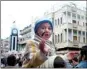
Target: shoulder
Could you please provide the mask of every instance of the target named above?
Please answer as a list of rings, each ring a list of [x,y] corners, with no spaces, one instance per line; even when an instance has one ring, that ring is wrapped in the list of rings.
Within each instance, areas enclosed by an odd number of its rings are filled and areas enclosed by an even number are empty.
[[[81,61],[76,67],[77,68],[86,68],[87,66],[87,62],[85,62]]]

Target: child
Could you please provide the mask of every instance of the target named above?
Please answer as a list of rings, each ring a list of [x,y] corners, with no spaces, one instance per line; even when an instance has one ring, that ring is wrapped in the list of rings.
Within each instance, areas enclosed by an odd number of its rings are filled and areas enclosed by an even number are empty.
[[[50,56],[55,54],[55,49],[53,45],[49,43],[51,42],[48,40],[50,38],[53,31],[53,26],[50,20],[46,19],[44,19],[36,21],[34,29],[35,34],[35,38],[32,40],[27,42],[25,56],[26,54],[26,57],[23,63],[23,67],[26,68],[35,68],[39,66],[47,60],[49,55],[50,55]]]

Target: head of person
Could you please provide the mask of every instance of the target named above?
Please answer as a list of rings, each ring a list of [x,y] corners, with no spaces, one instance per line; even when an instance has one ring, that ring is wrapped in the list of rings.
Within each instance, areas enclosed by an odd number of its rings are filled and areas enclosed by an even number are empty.
[[[86,60],[87,60],[87,45],[85,46],[84,46],[81,48],[79,61]]]
[[[16,57],[13,55],[9,55],[7,58],[7,62],[8,66],[15,66],[16,64]]]
[[[66,66],[65,62],[62,57],[59,57],[59,56],[55,58],[54,61],[54,68],[65,68]]]
[[[51,21],[48,19],[39,19],[41,20],[37,20],[35,24],[34,30],[35,34],[44,39],[47,40],[49,39],[53,30],[53,26]]]

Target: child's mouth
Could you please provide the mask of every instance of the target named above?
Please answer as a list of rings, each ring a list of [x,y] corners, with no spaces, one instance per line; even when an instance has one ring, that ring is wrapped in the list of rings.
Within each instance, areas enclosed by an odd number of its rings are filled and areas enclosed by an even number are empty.
[[[45,37],[49,37],[49,34],[44,34]]]
[[[49,38],[49,34],[44,32],[42,35],[43,36],[46,38]]]

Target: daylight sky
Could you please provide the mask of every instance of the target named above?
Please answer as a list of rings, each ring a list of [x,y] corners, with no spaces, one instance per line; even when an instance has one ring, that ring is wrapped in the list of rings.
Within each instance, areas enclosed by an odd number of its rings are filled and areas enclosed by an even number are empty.
[[[13,21],[15,21],[17,29],[20,30],[21,30],[25,27],[32,23],[33,18],[38,17],[42,17],[46,11],[48,11],[52,10],[53,5],[55,9],[62,7],[63,5],[68,3],[71,2],[75,3],[79,9],[80,8],[83,9],[83,7],[86,7],[86,2],[84,1],[1,1],[1,38],[4,39],[10,36],[11,32],[10,34],[13,23]]]

